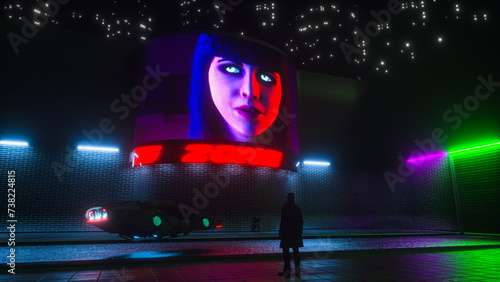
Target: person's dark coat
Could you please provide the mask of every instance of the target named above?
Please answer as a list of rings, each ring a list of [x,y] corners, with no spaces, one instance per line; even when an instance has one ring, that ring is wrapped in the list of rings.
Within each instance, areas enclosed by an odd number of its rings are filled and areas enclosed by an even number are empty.
[[[281,215],[281,220],[279,234],[281,239],[280,248],[286,248],[303,247],[302,235],[303,227],[303,220],[301,210],[294,202],[287,201],[282,208]]]

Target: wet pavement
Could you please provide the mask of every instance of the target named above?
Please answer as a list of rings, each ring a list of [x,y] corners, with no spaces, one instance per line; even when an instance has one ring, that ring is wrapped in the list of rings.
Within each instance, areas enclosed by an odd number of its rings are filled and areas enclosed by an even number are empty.
[[[0,281],[302,281],[456,281],[498,281],[500,277],[500,248],[480,250],[466,250],[450,252],[445,251],[434,253],[416,253],[403,248],[399,254],[378,254],[373,252],[361,256],[351,254],[336,258],[303,258],[301,265],[301,276],[297,277],[292,262],[292,272],[289,279],[277,276],[277,272],[284,267],[280,257],[255,259],[247,257],[240,257],[229,262],[219,261],[192,262],[188,263],[157,262],[144,265],[119,265],[82,268],[70,270],[66,269],[51,270],[47,269],[39,270],[30,273],[11,275],[0,275]]]
[[[129,242],[114,235],[102,232],[79,232],[75,233],[16,233],[16,275],[9,275],[5,264],[1,266],[0,281],[109,281],[281,281],[276,272],[284,266],[276,232],[202,232],[157,242],[152,240]],[[500,236],[460,236],[445,232],[406,230],[305,230],[304,246],[301,250],[303,280],[334,281],[491,281],[498,277],[500,262]],[[0,254],[9,255],[9,246],[0,246]],[[299,280],[292,273],[291,280]],[[0,234],[3,243],[5,234]]]
[[[71,244],[98,243],[114,243],[127,242],[127,240],[122,238],[117,234],[112,234],[105,232],[69,232],[47,233],[18,233],[16,235],[16,242],[20,242],[24,245],[39,244]],[[388,229],[306,229],[303,233],[303,238],[308,239],[324,238],[345,237],[387,236],[438,235],[449,234],[447,235],[457,234],[456,232],[428,230]],[[229,240],[278,239],[278,230],[274,231],[248,232],[194,231],[190,235],[171,238],[165,238],[165,241],[210,241]],[[9,233],[0,233],[0,240],[4,241],[8,239]]]
[[[89,244],[52,244],[28,245],[16,244],[16,264],[25,264],[73,262],[87,263],[92,262],[105,263],[132,260],[167,260],[174,261],[190,259],[212,258],[223,256],[242,256],[280,254],[282,250],[279,246],[279,240],[256,240],[206,241],[172,241],[158,242],[152,241],[109,243]],[[335,254],[335,253],[360,251],[427,248],[460,247],[500,247],[500,238],[496,237],[464,236],[434,235],[430,236],[390,236],[347,238],[330,238],[304,239],[304,247],[300,250],[311,255],[322,253]],[[8,253],[9,247],[0,247],[0,253]]]

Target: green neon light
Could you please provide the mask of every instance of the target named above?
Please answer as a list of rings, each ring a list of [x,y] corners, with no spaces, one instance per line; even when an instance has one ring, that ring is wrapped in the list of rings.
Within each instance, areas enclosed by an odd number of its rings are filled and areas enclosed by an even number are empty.
[[[160,226],[162,222],[161,218],[159,216],[155,216],[153,219],[153,223],[157,226]]]
[[[459,153],[472,150],[481,149],[485,149],[487,147],[496,146],[500,146],[500,142],[495,143],[486,145],[484,145],[480,146],[466,149],[454,151],[452,152],[450,152],[450,154]]]
[[[205,227],[209,227],[209,220],[206,218],[204,218],[203,221],[203,223]]]

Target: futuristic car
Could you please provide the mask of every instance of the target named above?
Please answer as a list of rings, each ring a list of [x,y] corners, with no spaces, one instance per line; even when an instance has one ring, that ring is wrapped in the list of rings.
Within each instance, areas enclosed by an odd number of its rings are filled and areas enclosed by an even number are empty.
[[[192,215],[186,219],[183,217],[182,213],[177,204],[170,202],[151,202],[129,201],[128,202],[114,203],[88,209],[85,214],[87,222],[109,233],[118,233],[121,237],[131,241],[138,241],[151,238],[159,240],[166,236],[177,237],[180,232],[187,236],[192,230],[204,230],[217,228],[221,227],[220,221],[202,214]]]

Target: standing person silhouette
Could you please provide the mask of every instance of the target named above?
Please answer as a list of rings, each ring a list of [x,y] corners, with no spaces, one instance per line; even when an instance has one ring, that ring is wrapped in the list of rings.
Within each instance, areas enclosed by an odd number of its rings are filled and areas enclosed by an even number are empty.
[[[284,265],[283,272],[278,272],[278,276],[285,276],[289,279],[291,270],[290,263],[290,255],[289,248],[293,248],[295,267],[295,275],[300,278],[300,260],[299,247],[303,247],[302,235],[303,227],[303,220],[301,210],[295,203],[295,197],[294,193],[289,193],[287,196],[287,200],[281,211],[281,220],[279,232],[279,236],[281,240],[280,246],[283,250]]]

